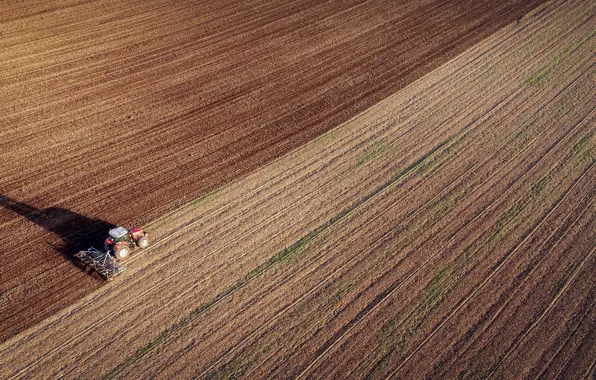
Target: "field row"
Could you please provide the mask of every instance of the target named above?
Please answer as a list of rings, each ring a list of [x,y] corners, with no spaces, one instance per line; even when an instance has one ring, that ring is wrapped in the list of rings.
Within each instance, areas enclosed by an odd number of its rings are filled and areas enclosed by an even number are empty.
[[[266,377],[327,376],[374,377],[475,376],[494,377],[565,373],[580,377],[594,369],[594,291],[590,277],[596,268],[594,225],[594,128],[595,124],[594,7],[581,1],[552,1],[411,85],[330,132],[228,186],[166,214],[146,225],[154,234],[155,246],[127,262],[128,270],[118,281],[105,286],[0,346],[2,377],[146,377]]]

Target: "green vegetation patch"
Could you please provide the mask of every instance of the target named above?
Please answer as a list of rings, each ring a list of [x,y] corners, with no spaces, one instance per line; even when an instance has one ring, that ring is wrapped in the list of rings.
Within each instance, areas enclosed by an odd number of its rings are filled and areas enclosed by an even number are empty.
[[[447,283],[447,279],[451,273],[451,268],[448,264],[440,270],[427,284],[424,289],[422,299],[415,305],[410,306],[410,312],[406,313],[404,310],[384,325],[381,330],[381,357],[369,374],[369,377],[374,377],[374,372],[386,367],[390,358],[396,350],[401,356],[406,345],[430,314],[443,303],[451,288]],[[398,328],[402,319],[404,323],[403,328],[398,332]]]
[[[215,372],[206,376],[206,378],[219,380],[237,379],[243,377],[249,367],[248,363],[241,364],[239,360],[240,359],[236,358],[235,359],[226,364],[221,368]]]
[[[214,197],[218,194],[220,190],[216,190],[208,194],[193,201],[192,200],[192,205],[195,206],[205,203]]]
[[[359,167],[363,165],[372,160],[386,149],[386,146],[384,142],[379,142],[370,150],[366,153],[364,157],[356,164],[356,167]]]
[[[590,164],[596,161],[596,155],[593,148],[590,143],[594,133],[590,133],[585,135],[575,144],[571,150],[571,154],[574,156],[579,157],[580,160],[586,163]]]
[[[326,133],[322,135],[315,139],[315,144],[319,145],[324,145],[334,140],[336,136],[336,131],[334,130],[331,131]]]
[[[527,81],[527,83],[533,86],[538,86],[542,84],[552,70],[559,64],[561,60],[569,55],[576,49],[580,46],[587,40],[593,36],[596,32],[596,30],[591,32],[589,36],[584,36],[557,55],[544,67]]]
[[[400,340],[400,346],[404,347],[407,342],[415,333],[429,315],[439,306],[443,303],[450,289],[447,285],[446,281],[451,272],[451,268],[448,264],[438,272],[425,286],[423,298],[416,307],[415,311],[409,319],[402,332]]]
[[[573,146],[572,151],[573,155],[579,155],[584,148],[587,144],[591,137],[591,134],[587,134],[589,135],[585,135]]]

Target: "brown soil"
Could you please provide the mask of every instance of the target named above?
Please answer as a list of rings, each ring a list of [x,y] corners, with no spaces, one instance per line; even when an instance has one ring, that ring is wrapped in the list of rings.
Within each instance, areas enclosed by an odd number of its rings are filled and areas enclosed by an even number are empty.
[[[145,225],[154,233],[154,246],[130,259],[122,276],[0,345],[0,377],[154,377],[164,378],[233,377],[261,378],[288,377],[516,378],[540,376],[580,378],[595,371],[594,325],[595,291],[592,279],[596,267],[594,138],[596,119],[593,5],[579,0],[549,2],[422,78],[335,129],[208,196],[164,214]],[[29,286],[43,288],[47,279],[34,277]],[[13,300],[22,296],[17,287],[3,294]]]

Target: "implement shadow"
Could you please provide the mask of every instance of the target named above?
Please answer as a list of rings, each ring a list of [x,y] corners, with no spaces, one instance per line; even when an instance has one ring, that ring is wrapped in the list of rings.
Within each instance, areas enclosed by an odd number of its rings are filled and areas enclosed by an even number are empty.
[[[74,258],[74,254],[81,250],[85,250],[91,246],[101,248],[107,232],[116,225],[102,220],[90,218],[67,209],[55,207],[43,209],[39,209],[22,202],[12,199],[6,196],[0,195],[0,206],[12,211],[22,216],[60,238],[63,244],[57,246],[52,247],[62,253],[64,257],[78,267],[84,270],[84,267]]]

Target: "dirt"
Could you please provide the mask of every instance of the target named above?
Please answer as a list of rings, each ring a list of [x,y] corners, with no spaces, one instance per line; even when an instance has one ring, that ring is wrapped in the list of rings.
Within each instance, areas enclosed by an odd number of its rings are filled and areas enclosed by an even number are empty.
[[[3,270],[0,274],[1,300],[0,340],[5,340],[100,288],[104,283],[72,262],[72,253],[100,243],[110,225],[142,225],[255,170],[352,117],[434,69],[502,27],[520,18],[543,1],[453,1],[441,2],[331,1],[265,2],[250,6],[232,1],[172,2],[158,0],[132,5],[102,1],[74,1],[55,6],[33,1],[24,6],[6,7],[2,17],[2,53],[0,153],[3,164],[0,173],[0,241]]]
[[[152,247],[127,261],[127,271],[112,283],[62,302],[65,307],[0,345],[0,377],[147,377],[172,378],[235,377],[260,378],[283,377],[477,377],[508,378],[556,376],[580,378],[594,371],[594,287],[590,279],[594,269],[594,108],[594,5],[579,1],[551,1],[478,43],[464,53],[334,129],[200,199],[162,213],[145,224],[154,234]],[[45,277],[31,277],[27,284],[41,296],[47,288]],[[17,285],[3,293],[3,299],[27,299]],[[379,6],[368,15],[378,23],[384,3],[366,3],[360,6]],[[63,286],[50,269],[43,270],[55,290]],[[72,268],[70,262],[56,262],[54,268]],[[57,303],[50,298],[43,308]]]

